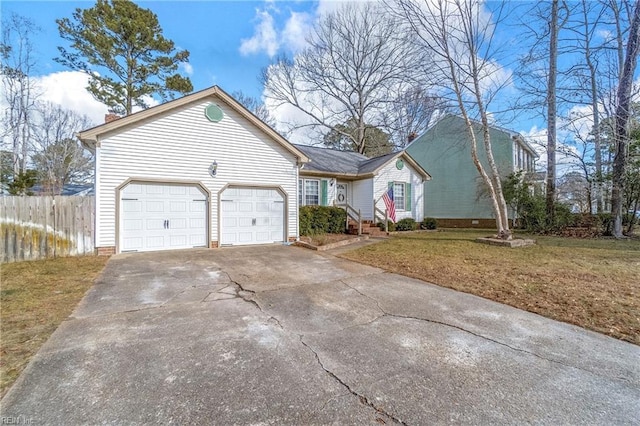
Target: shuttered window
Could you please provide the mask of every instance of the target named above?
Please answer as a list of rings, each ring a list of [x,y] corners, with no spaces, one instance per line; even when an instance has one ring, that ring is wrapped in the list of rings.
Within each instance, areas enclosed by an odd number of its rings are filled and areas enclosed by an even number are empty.
[[[395,182],[394,185],[394,191],[393,191],[395,207],[396,210],[405,210],[405,183],[399,183]]]
[[[412,190],[410,182],[389,182],[389,187],[393,186],[394,198],[394,202],[396,211],[411,211],[412,207]]]
[[[299,179],[298,192],[298,201],[300,206],[307,205],[319,205],[321,201],[320,181],[315,179]]]

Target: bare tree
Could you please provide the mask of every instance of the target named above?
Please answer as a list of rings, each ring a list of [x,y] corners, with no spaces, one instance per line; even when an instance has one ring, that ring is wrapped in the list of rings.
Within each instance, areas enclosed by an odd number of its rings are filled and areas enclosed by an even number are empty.
[[[248,95],[241,91],[235,91],[231,94],[235,99],[262,121],[267,124],[271,127],[275,127],[275,120],[269,111],[264,103],[257,99],[253,97]]]
[[[31,159],[39,174],[39,179],[47,193],[58,196],[66,183],[85,183],[91,181],[93,174],[93,160],[89,152],[83,149],[78,142],[75,135],[80,130],[91,127],[91,123],[88,117],[80,115],[72,111],[51,103],[39,103],[38,108],[38,113],[35,120],[37,124],[34,129],[33,135],[34,145],[34,153]]]
[[[2,133],[3,145],[11,145],[4,148],[12,151],[14,175],[26,172],[30,148],[30,140],[32,124],[32,116],[37,98],[37,94],[32,77],[36,62],[32,37],[38,29],[31,20],[16,14],[11,14],[2,21],[2,43],[0,47],[3,103],[7,103],[2,118]]]
[[[629,119],[631,115],[630,109],[634,75],[640,50],[640,0],[636,0],[633,11],[627,44],[625,57],[617,91],[617,103],[615,117],[615,135],[616,145],[613,168],[612,205],[612,213],[614,217],[614,227],[613,232],[615,238],[623,238],[622,217],[623,196],[625,185],[626,164],[628,160],[629,144]]]
[[[549,43],[549,67],[547,85],[547,164],[546,191],[546,203],[547,223],[552,226],[555,222],[556,180],[556,160],[557,118],[556,91],[558,67],[558,34],[560,26],[559,17],[559,0],[552,0],[551,14],[548,25],[550,30]]]
[[[483,2],[476,0],[451,2],[444,0],[431,1],[395,0],[390,6],[402,16],[412,32],[418,39],[418,47],[427,51],[433,58],[437,71],[435,78],[439,79],[443,87],[450,90],[465,122],[469,140],[472,160],[490,196],[494,213],[496,218],[497,236],[503,239],[512,239],[512,234],[509,227],[507,204],[503,193],[500,173],[494,159],[490,131],[490,122],[487,107],[496,94],[507,82],[499,80],[497,75],[499,68],[496,63],[497,47],[493,43],[496,26],[500,24],[504,8],[497,6],[491,20],[482,10]],[[471,114],[477,115],[482,136],[482,144],[487,160],[486,166],[480,161],[476,131],[477,125]]]
[[[392,136],[395,147],[401,149],[418,136],[425,132],[434,117],[442,115],[447,111],[447,101],[444,99],[430,92],[425,87],[416,86],[410,88],[396,97],[389,108],[383,114],[385,127]]]
[[[302,119],[287,124],[290,131],[304,127],[334,131],[351,140],[360,153],[365,151],[366,129],[370,126],[384,128],[384,114],[392,100],[409,86],[407,70],[413,56],[407,35],[398,31],[398,23],[373,3],[345,4],[341,9],[320,18],[308,39],[308,47],[291,59],[281,58],[263,71],[262,79],[269,105],[277,108],[288,106],[300,113]],[[348,122],[355,123],[356,132],[350,134],[339,127]]]

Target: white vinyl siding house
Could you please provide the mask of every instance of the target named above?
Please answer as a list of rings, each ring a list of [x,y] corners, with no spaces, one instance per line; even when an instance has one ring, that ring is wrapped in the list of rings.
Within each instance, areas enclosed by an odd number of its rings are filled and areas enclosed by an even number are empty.
[[[422,221],[424,217],[423,203],[423,195],[424,181],[414,167],[405,161],[401,169],[397,168],[396,161],[392,161],[384,166],[374,178],[374,195],[376,202],[376,207],[381,210],[384,210],[384,203],[381,199],[382,195],[386,192],[391,184],[394,186],[394,198],[396,210],[396,219],[412,218],[418,221]],[[399,194],[403,194],[399,200]]]
[[[214,246],[232,244],[286,241],[298,237],[298,167],[307,160],[304,155],[258,120],[218,87],[209,89],[83,132],[79,135],[85,146],[93,143],[96,155],[96,247],[113,248],[115,252],[123,251],[123,236],[135,230],[144,233],[140,228],[155,227],[157,235],[166,234],[166,239],[185,240],[174,227],[187,223],[198,229],[200,218],[179,213],[188,209],[202,209],[186,196],[184,205],[168,201],[186,189],[196,200],[205,199],[206,241],[197,245]],[[153,195],[132,196],[130,185],[138,185],[146,195],[149,191],[166,194],[164,201],[150,201]],[[152,223],[144,223],[148,209],[163,209],[166,219]],[[215,123],[205,116],[205,107],[217,104],[223,117]],[[243,240],[240,229],[247,220],[249,227],[262,224],[265,232],[249,234]],[[236,233],[229,231],[227,241],[220,237],[225,234],[225,226],[230,230],[237,229]],[[209,171],[214,162],[217,167],[214,177]],[[135,199],[141,200],[145,207],[136,207]],[[145,251],[148,247],[144,244],[134,251]],[[168,243],[158,249],[172,248]],[[187,242],[179,248],[192,246]]]
[[[393,185],[396,190],[396,219],[411,218],[420,222],[423,218],[423,182],[431,177],[420,166],[416,164],[406,152],[402,151],[374,158],[368,158],[360,154],[308,146],[297,145],[311,160],[300,170],[299,189],[299,205],[348,205],[361,214],[361,218],[366,221],[375,221],[374,206],[384,212],[385,207],[381,197],[388,189],[389,185]],[[383,215],[378,214],[378,219]]]

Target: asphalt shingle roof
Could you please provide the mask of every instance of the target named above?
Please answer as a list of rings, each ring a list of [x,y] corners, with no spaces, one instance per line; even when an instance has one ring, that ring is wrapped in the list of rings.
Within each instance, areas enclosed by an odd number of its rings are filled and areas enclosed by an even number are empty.
[[[361,165],[371,160],[362,154],[355,152],[332,150],[334,149],[316,147],[304,145],[294,145],[297,148],[310,158],[311,162],[304,165],[304,170],[321,172],[347,174],[355,175],[361,173],[360,168]]]

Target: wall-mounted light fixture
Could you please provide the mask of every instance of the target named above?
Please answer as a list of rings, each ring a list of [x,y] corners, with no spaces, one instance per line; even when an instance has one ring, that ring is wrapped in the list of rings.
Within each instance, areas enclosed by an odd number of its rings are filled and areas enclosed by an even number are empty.
[[[217,173],[218,165],[217,161],[214,160],[210,165],[209,168],[209,173],[212,177],[216,177]]]
[[[336,179],[334,178],[333,177],[330,181],[330,186],[333,187],[335,183]]]

